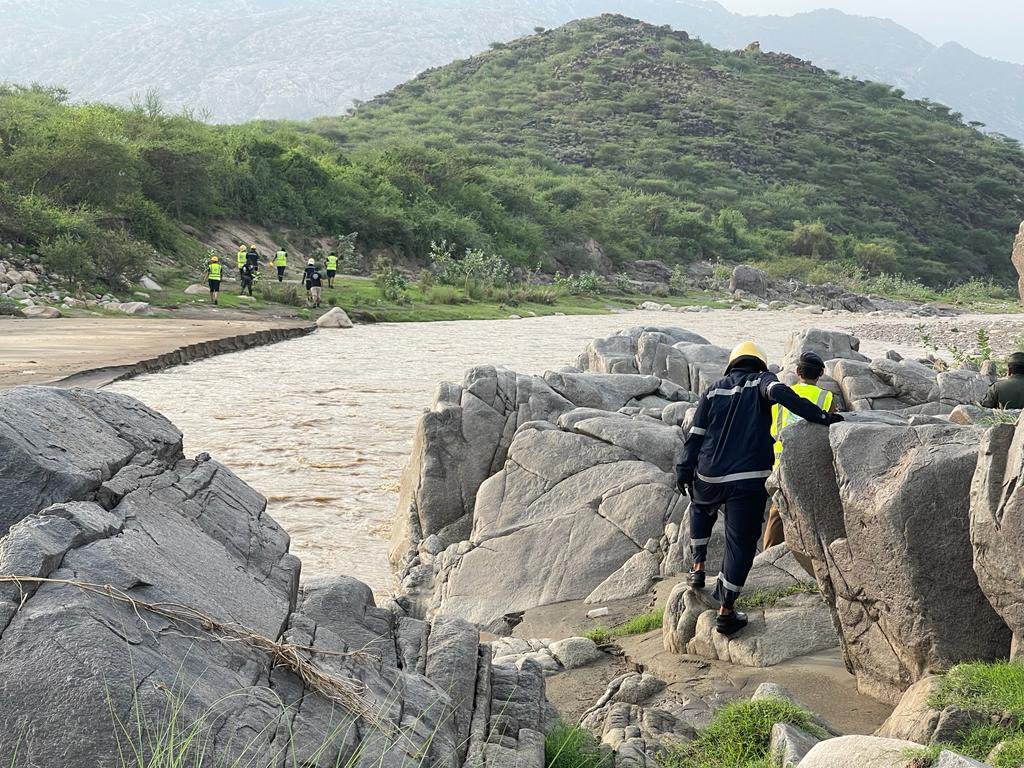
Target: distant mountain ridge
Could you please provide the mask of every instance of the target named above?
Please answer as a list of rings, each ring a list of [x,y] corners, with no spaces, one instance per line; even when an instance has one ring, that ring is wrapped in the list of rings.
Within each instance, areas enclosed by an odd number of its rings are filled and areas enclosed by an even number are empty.
[[[824,10],[790,16],[737,16],[712,0],[495,0],[483,4],[472,0],[179,0],[109,0],[101,4],[75,0],[0,0],[0,80],[65,85],[76,99],[127,103],[152,89],[160,94],[170,109],[192,106],[215,121],[238,122],[256,118],[295,119],[338,114],[428,69],[485,50],[490,43],[515,39],[537,26],[554,27],[574,19],[613,11],[687,31],[717,47],[740,48],[757,39],[763,50],[784,51],[847,75],[886,82],[906,91],[909,96],[942,102],[992,130],[1024,140],[1024,66],[988,59],[952,42],[938,47],[894,22]]]

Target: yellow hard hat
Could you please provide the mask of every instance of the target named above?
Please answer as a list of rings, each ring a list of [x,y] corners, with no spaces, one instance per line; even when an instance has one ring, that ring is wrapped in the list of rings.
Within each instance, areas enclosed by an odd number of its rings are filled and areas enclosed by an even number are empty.
[[[256,245],[254,244],[252,245],[250,245],[250,249],[256,250]]]
[[[767,355],[761,347],[752,340],[747,340],[737,345],[730,354],[727,369],[727,373],[733,366],[733,365],[742,359],[755,359],[761,362],[767,370],[768,360]]]
[[[219,257],[215,255],[210,258],[211,263],[214,263],[219,262]]]

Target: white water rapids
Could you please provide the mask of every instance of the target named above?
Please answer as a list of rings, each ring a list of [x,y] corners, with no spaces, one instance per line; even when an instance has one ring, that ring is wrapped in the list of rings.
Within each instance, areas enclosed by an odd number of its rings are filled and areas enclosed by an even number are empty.
[[[381,596],[395,587],[386,556],[401,470],[406,462],[417,417],[430,403],[439,381],[461,381],[465,369],[480,364],[504,365],[520,372],[538,374],[573,363],[588,341],[634,325],[675,325],[691,329],[726,347],[752,335],[777,359],[790,332],[803,327],[839,327],[854,315],[827,319],[800,313],[714,311],[700,314],[634,313],[612,315],[538,318],[513,321],[479,321],[367,325],[344,331],[322,331],[305,338],[218,357],[113,385],[110,389],[132,395],[164,414],[184,432],[187,455],[208,452],[269,498],[269,511],[292,536],[292,551],[302,559],[304,576],[342,572],[364,580]],[[878,355],[890,346],[864,342],[865,351]]]

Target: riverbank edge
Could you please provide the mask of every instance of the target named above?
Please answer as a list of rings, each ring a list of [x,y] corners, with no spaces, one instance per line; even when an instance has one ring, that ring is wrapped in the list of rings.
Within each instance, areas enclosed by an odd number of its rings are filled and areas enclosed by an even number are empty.
[[[146,374],[155,373],[208,358],[291,340],[312,334],[318,329],[312,323],[308,325],[277,327],[203,341],[183,346],[168,352],[127,365],[100,367],[82,370],[46,385],[61,388],[84,387],[98,388]]]

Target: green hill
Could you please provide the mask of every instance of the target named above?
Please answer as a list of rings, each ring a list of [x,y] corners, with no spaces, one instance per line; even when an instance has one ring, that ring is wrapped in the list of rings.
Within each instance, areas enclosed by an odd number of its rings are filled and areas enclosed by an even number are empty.
[[[176,258],[197,258],[202,250],[188,232],[221,218],[236,218],[309,236],[359,231],[362,249],[395,248],[411,258],[426,259],[432,239],[488,250],[522,266],[581,270],[587,264],[589,239],[597,240],[619,266],[641,257],[681,263],[702,258],[769,261],[776,271],[823,279],[857,265],[870,272],[901,272],[939,285],[982,274],[1008,278],[1010,242],[1024,213],[1024,154],[1015,142],[984,137],[940,105],[906,100],[886,86],[840,78],[784,55],[719,52],[680,33],[619,17],[602,16],[536,35],[424,74],[346,117],[312,122],[209,126],[187,115],[166,115],[156,102],[129,109],[101,105],[69,106],[62,93],[38,88],[0,87],[0,237],[39,249],[56,264],[83,261],[100,273],[134,268],[145,243]]]
[[[423,183],[432,190],[451,195],[454,208],[480,210],[478,237],[489,233],[498,247],[560,255],[579,247],[582,234],[596,237],[619,263],[639,257],[672,260],[812,257],[857,261],[870,270],[899,271],[934,282],[961,279],[971,274],[1009,275],[1008,254],[1012,236],[1024,215],[1024,155],[1015,143],[984,137],[940,105],[907,100],[884,85],[841,78],[784,55],[718,51],[679,33],[613,15],[573,23],[425,74],[360,109],[353,119],[314,123],[317,130],[351,150],[367,146],[418,146],[424,166]]]

